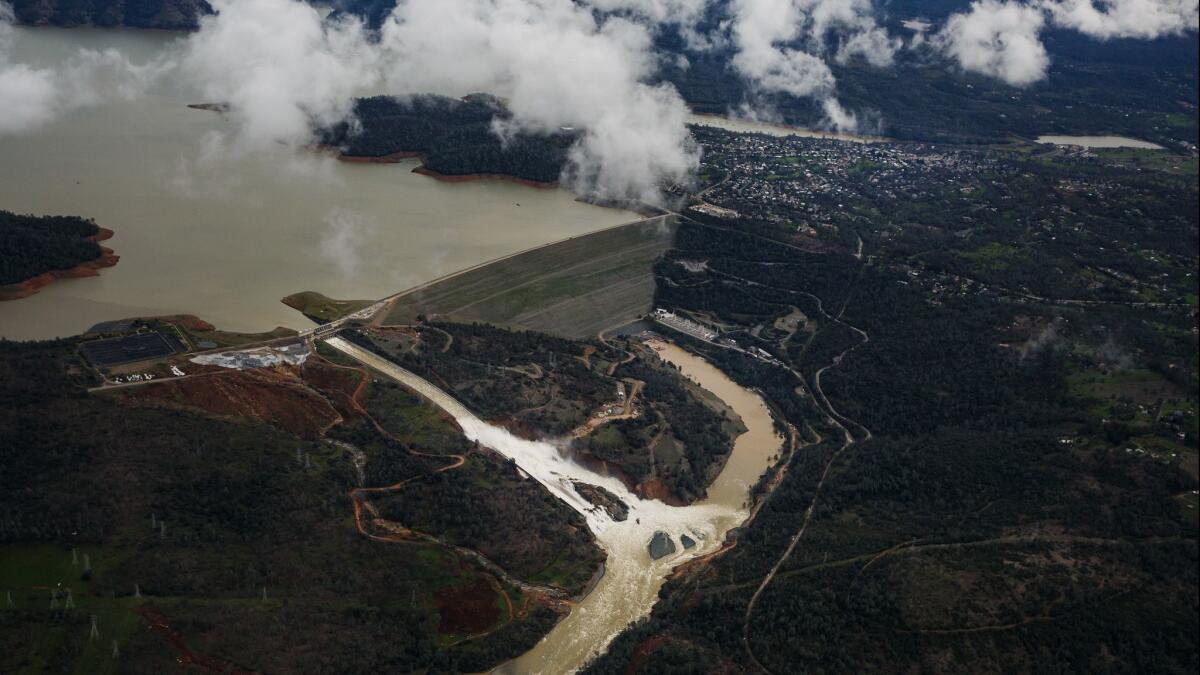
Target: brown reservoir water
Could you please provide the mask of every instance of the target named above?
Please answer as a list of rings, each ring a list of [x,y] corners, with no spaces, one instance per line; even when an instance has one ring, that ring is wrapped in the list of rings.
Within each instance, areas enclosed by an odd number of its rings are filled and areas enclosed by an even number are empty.
[[[0,303],[0,338],[38,339],[75,334],[100,321],[125,317],[183,313],[196,314],[226,330],[261,331],[280,325],[301,329],[308,321],[278,301],[299,290],[315,290],[340,299],[374,299],[454,271],[530,247],[639,218],[635,213],[581,203],[565,190],[532,188],[495,180],[450,184],[412,173],[416,160],[389,165],[349,164],[315,153],[283,149],[251,155],[213,151],[216,135],[231,132],[231,125],[217,113],[186,108],[204,97],[187,83],[171,78],[132,100],[114,100],[73,111],[30,133],[0,136],[0,209],[41,214],[72,214],[90,217],[117,234],[107,243],[122,259],[97,277],[55,282],[30,298]],[[11,60],[41,68],[60,65],[80,48],[117,50],[136,64],[147,63],[175,48],[177,37],[171,33],[81,29],[15,28]]]

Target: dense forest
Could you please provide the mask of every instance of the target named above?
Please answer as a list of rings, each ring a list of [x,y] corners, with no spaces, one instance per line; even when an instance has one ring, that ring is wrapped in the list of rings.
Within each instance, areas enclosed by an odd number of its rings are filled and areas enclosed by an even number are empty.
[[[552,437],[567,440],[574,451],[604,463],[634,487],[688,503],[702,497],[732,448],[733,439],[743,430],[738,420],[730,419],[728,411],[707,400],[675,370],[642,348],[641,353],[623,352],[613,344],[571,340],[538,332],[506,329],[490,325],[426,321],[412,329],[374,329],[347,333],[347,337],[437,384],[480,416],[530,438]],[[604,408],[618,404],[618,384],[633,396],[636,416],[609,420],[583,432],[585,423]]]
[[[614,391],[609,379],[596,371],[581,357],[594,346],[554,336],[528,331],[512,331],[483,324],[464,324],[445,322],[428,322],[419,326],[415,341],[403,333],[384,331],[361,331],[348,334],[349,338],[417,373],[445,389],[482,418],[510,426],[533,435],[562,436],[583,423],[594,409],[613,398]]]
[[[882,69],[855,59],[826,59],[837,81],[836,95],[846,108],[857,113],[866,132],[907,140],[977,143],[1005,142],[1013,135],[1031,139],[1044,134],[1119,134],[1160,142],[1180,150],[1179,142],[1198,143],[1195,112],[1200,94],[1196,53],[1200,43],[1196,32],[1153,40],[1125,39],[1097,40],[1072,31],[1049,28],[1041,34],[1051,63],[1046,80],[1018,89],[995,79],[964,73],[929,46],[898,51],[894,65]],[[800,126],[820,126],[825,120],[819,100],[756,92],[730,65],[735,53],[727,40],[705,50],[692,49],[678,27],[668,24],[655,33],[656,47],[671,57],[660,59],[659,80],[673,84],[692,108],[703,113],[726,114],[746,104]],[[879,5],[879,19],[892,35],[908,38],[913,33],[902,25],[907,18],[934,22],[933,30],[952,13],[967,10],[969,0],[906,0]],[[377,26],[395,5],[395,0],[348,0],[340,6]],[[730,2],[713,2],[697,31],[703,35],[717,30],[730,16]],[[829,53],[837,52],[836,37],[831,37]]]
[[[102,256],[101,246],[87,238],[98,234],[99,228],[93,221],[73,216],[44,216],[22,215],[0,210],[0,286],[21,282],[49,271],[66,270]]]
[[[574,593],[596,572],[603,556],[574,512],[520,477],[500,458],[468,444],[451,422],[398,387],[372,382],[360,388],[362,371],[331,365],[314,357],[298,372],[222,373],[106,395],[85,391],[97,383],[77,354],[74,340],[37,343],[0,342],[0,475],[20,479],[0,492],[0,664],[0,672],[169,672],[188,659],[218,671],[306,672],[483,671],[530,648],[558,620],[561,610],[510,584],[450,545],[461,527],[482,521],[506,548],[487,550],[515,572]],[[288,431],[300,409],[286,403],[302,393],[326,398],[345,419],[324,438]],[[258,411],[283,401],[293,419],[267,424],[225,413],[219,399],[253,376]],[[398,523],[429,528],[417,539],[387,538],[377,517],[356,530],[355,507],[375,500]],[[493,518],[456,485],[484,484],[502,495],[510,516]],[[409,508],[394,490],[355,492],[362,486],[390,486],[415,477],[423,503]],[[425,507],[455,516],[452,522],[425,522]],[[430,475],[461,455],[468,459],[463,468]],[[197,389],[204,394],[183,400],[166,392]],[[514,614],[499,611],[511,601]]]
[[[381,96],[356,100],[354,111],[354,124],[345,123],[324,133],[322,143],[338,148],[347,157],[375,158],[411,153],[422,158],[424,169],[446,176],[482,174],[503,175],[541,183],[552,183],[557,181],[566,161],[567,150],[574,141],[574,134],[566,131],[551,135],[519,134],[512,138],[502,140],[495,130],[495,124],[510,117],[500,101],[488,95],[478,94],[461,99],[425,95],[402,99]]]
[[[817,672],[910,671],[1194,672],[1198,664],[1197,648],[1196,385],[1169,380],[1168,370],[1196,371],[1195,333],[1170,343],[1177,322],[1194,324],[1194,309],[1146,308],[1115,303],[1098,309],[1047,302],[1038,304],[978,294],[930,295],[885,250],[862,260],[841,252],[806,253],[783,241],[711,224],[684,223],[674,251],[659,264],[658,303],[745,326],[772,326],[781,317],[802,312],[808,328],[779,336],[767,330],[734,334],[776,354],[788,367],[775,368],[736,352],[687,340],[737,380],[756,385],[806,440],[754,521],[737,534],[738,545],[703,569],[671,580],[652,616],[626,633],[589,669],[592,673],[745,671],[790,672],[798,666]],[[811,507],[811,519],[793,550],[788,549]],[[677,259],[707,261],[704,269],[681,267]],[[1131,410],[1124,423],[1111,417],[1118,408]]]
[[[855,60],[829,63],[838,82],[837,95],[843,105],[860,114],[864,132],[906,140],[970,143],[1004,143],[1013,135],[1031,139],[1046,134],[1116,134],[1146,139],[1180,149],[1179,142],[1197,144],[1194,113],[1198,95],[1196,61],[1197,33],[1151,41],[1119,40],[1100,42],[1070,31],[1049,31],[1044,37],[1053,62],[1047,79],[1020,90],[995,79],[959,72],[942,57],[924,49],[900,51],[893,67],[877,68]],[[687,68],[674,67],[675,60],[666,59],[660,77],[676,86],[695,111],[724,115],[750,101],[759,109],[775,111],[785,122],[808,127],[821,125],[825,114],[813,99],[757,94],[729,66],[731,51],[692,52],[670,41],[663,46],[687,57]]]
[[[23,23],[34,25],[49,25],[69,27],[91,25],[105,27],[121,27],[171,29],[196,29],[200,17],[211,12],[211,7],[206,0],[11,0],[16,18]]]
[[[686,503],[705,496],[707,487],[719,472],[732,449],[734,438],[745,430],[740,421],[731,419],[727,410],[714,415],[713,404],[704,401],[699,393],[669,365],[654,358],[640,358],[619,366],[614,374],[628,380],[643,383],[642,398],[648,403],[644,413],[637,418],[618,420],[609,423],[578,443],[588,454],[617,466],[640,485],[656,479]]]

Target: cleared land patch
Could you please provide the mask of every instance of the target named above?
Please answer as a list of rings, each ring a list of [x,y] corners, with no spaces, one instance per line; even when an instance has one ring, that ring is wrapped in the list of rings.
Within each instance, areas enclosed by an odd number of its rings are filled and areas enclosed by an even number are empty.
[[[385,321],[390,324],[414,323],[420,314],[463,321],[478,321],[578,338],[594,336],[603,329],[640,317],[650,309],[654,292],[653,263],[673,242],[675,227],[673,216],[663,216],[577,237],[513,256],[448,278],[398,298]]]

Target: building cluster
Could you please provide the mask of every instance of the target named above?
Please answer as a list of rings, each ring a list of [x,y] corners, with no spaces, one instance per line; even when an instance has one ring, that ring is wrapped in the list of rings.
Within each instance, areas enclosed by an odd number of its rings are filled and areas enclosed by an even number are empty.
[[[714,341],[717,337],[718,333],[714,330],[685,317],[680,316],[662,308],[656,308],[652,315],[654,320],[669,327],[696,338],[710,342]]]
[[[744,347],[732,338],[726,337],[718,339],[719,333],[715,330],[690,319],[678,315],[662,308],[656,308],[650,316],[653,320],[674,330],[723,348],[743,353],[759,360],[776,365],[783,366],[782,362],[777,359],[767,351],[756,346]]]
[[[868,195],[872,200],[931,198],[933,185],[939,194],[947,190],[974,190],[984,175],[993,175],[1008,169],[982,152],[948,149],[943,146],[907,143],[866,143],[827,139],[740,134],[704,128],[694,131],[706,150],[701,170],[710,175],[727,176],[726,180],[704,193],[703,202],[692,207],[703,214],[720,217],[748,217],[765,222],[793,225],[801,229],[835,227],[839,217],[845,218],[849,205]]]

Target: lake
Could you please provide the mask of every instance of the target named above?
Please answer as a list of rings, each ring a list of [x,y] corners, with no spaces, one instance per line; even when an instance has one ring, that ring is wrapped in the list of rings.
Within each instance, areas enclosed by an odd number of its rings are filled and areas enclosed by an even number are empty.
[[[1162,146],[1145,141],[1116,136],[1076,136],[1047,135],[1036,138],[1037,143],[1074,146],[1089,148],[1134,148],[1163,150]]]
[[[759,133],[781,137],[793,136],[836,140],[861,143],[883,142],[889,140],[882,137],[860,135],[802,128],[775,123],[756,121],[716,115],[692,113],[687,119],[689,124],[713,127],[741,133]]]
[[[220,114],[186,108],[204,99],[194,86],[174,79],[156,85],[135,100],[112,101],[73,111],[30,134],[0,136],[0,209],[39,214],[71,214],[90,217],[117,234],[106,244],[122,257],[117,266],[102,270],[99,277],[57,281],[30,298],[0,303],[0,336],[12,339],[38,339],[75,334],[102,320],[191,312],[227,330],[260,331],[278,326],[305,327],[309,322],[278,300],[300,290],[315,290],[340,299],[377,298],[463,268],[536,245],[638,219],[635,213],[580,203],[567,190],[531,188],[497,180],[453,184],[412,173],[416,160],[388,165],[348,164],[317,153],[284,149],[255,155],[213,151],[212,137],[233,128]],[[80,47],[118,50],[135,63],[146,63],[173,48],[179,36],[165,32],[17,27],[12,60],[46,68],[64,62]]]

